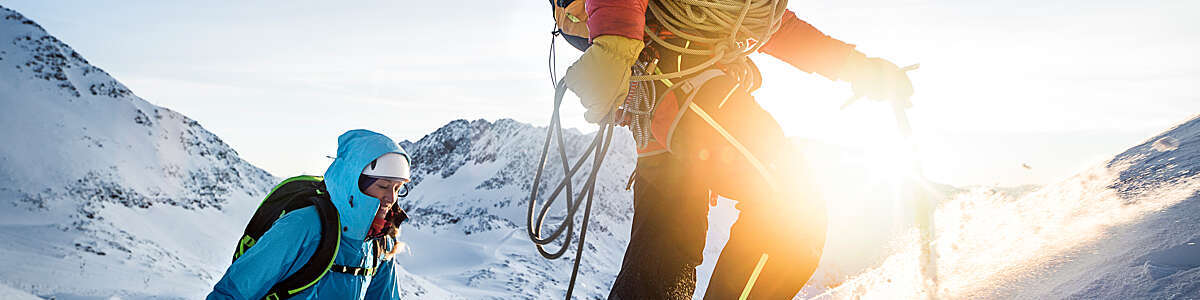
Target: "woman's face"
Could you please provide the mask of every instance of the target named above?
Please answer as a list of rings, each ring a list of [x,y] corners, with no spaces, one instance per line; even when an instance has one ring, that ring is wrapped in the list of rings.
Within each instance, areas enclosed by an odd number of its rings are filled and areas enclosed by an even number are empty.
[[[407,181],[405,180],[377,179],[374,183],[367,187],[363,192],[368,195],[376,198],[380,200],[381,208],[386,208],[391,206],[396,201],[397,195]]]

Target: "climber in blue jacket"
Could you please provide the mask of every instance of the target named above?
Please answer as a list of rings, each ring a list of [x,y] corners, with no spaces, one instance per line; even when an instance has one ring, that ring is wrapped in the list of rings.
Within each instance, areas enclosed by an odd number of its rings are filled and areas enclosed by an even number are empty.
[[[300,176],[286,180],[275,188],[259,208],[247,231],[253,226],[259,215],[276,203],[271,197],[288,197],[310,191],[311,199],[327,199],[336,209],[336,222],[328,220],[333,226],[324,227],[318,204],[292,210],[270,211],[278,219],[265,225],[268,229],[257,238],[247,235],[240,244],[233,263],[208,295],[208,299],[386,299],[398,299],[400,295],[396,280],[393,257],[401,245],[398,241],[399,225],[407,216],[396,204],[396,199],[407,193],[405,184],[411,180],[410,160],[406,152],[387,136],[367,130],[351,130],[339,136],[337,156],[322,177]],[[301,270],[312,258],[321,257],[319,250],[329,253],[330,249],[321,248],[323,228],[333,228],[339,232],[331,254],[325,254],[333,261],[315,262],[319,271],[295,288],[279,289],[278,285]],[[306,181],[310,189],[298,190],[293,182]],[[298,192],[283,193],[287,188]]]

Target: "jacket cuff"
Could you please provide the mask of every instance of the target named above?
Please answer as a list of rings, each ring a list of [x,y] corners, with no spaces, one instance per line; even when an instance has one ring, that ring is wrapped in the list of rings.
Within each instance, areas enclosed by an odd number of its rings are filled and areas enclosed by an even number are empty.
[[[604,35],[617,35],[641,41],[644,35],[645,17],[645,12],[647,5],[647,0],[586,0],[585,7],[588,16],[587,24],[591,39]]]
[[[819,74],[830,79],[837,80],[843,67],[852,53],[857,53],[854,45],[843,42],[826,35],[808,23],[798,18],[792,11],[788,10],[784,14],[780,28],[759,51],[780,59],[803,71]]]

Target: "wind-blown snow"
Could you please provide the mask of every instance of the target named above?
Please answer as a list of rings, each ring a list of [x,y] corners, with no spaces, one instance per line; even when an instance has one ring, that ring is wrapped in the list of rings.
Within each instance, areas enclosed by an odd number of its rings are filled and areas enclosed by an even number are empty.
[[[1152,145],[1152,149],[1159,151],[1169,151],[1177,149],[1179,145],[1179,141],[1177,139],[1170,137],[1162,137],[1154,142]]]
[[[933,288],[920,277],[919,246],[915,232],[898,240],[898,250],[877,267],[840,282],[824,283],[835,287],[828,289],[810,285],[801,296],[824,298],[884,299],[928,297],[1022,299],[1058,298],[1109,299],[1200,297],[1200,247],[1194,246],[1200,239],[1200,220],[1194,217],[1200,206],[1200,118],[1195,118],[1080,174],[1020,197],[1012,197],[986,189],[975,189],[942,203],[935,213],[934,251],[936,255],[937,287]],[[1163,138],[1179,139],[1179,148],[1163,152],[1155,149],[1154,142]]]

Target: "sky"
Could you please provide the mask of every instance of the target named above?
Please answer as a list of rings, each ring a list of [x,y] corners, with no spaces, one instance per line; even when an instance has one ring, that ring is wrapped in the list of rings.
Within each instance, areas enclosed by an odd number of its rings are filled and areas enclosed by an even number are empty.
[[[540,126],[547,125],[553,99],[547,64],[552,21],[548,4],[542,1],[170,1],[0,0],[0,4],[25,14],[150,102],[186,114],[233,146],[243,158],[279,177],[323,173],[340,133],[353,128],[369,128],[399,139],[415,140],[455,119],[511,119]],[[910,111],[919,161],[930,180],[956,185],[998,185],[1045,184],[1056,182],[1200,113],[1200,1],[1036,1],[856,0],[852,1],[791,1],[788,8],[827,34],[858,46],[860,51],[905,65],[919,63],[921,68],[910,73],[916,91]],[[754,94],[761,105],[773,114],[789,136],[884,153],[908,150],[887,104],[867,101],[838,109],[851,94],[849,85],[796,70],[770,56],[754,55],[764,77],[763,87]],[[575,100],[566,100],[563,114],[568,126],[592,132]],[[579,55],[576,50],[560,46],[557,61],[561,71]]]

